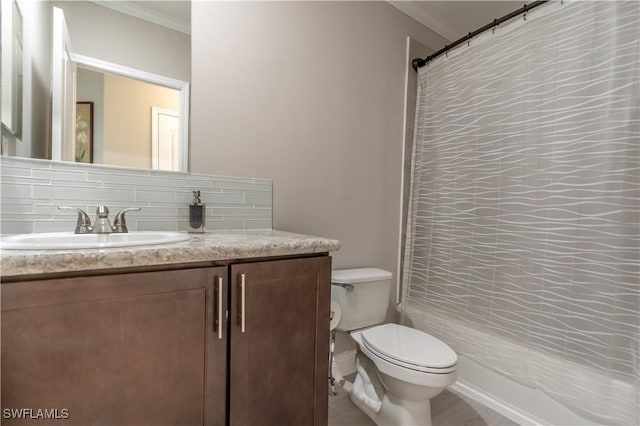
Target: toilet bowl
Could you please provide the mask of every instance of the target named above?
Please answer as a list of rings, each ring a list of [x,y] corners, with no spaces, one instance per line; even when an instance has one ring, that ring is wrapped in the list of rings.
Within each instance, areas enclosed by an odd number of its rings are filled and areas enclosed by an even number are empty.
[[[348,333],[357,345],[356,366],[356,378],[354,382],[345,384],[345,390],[350,393],[350,399],[378,425],[416,425],[431,426],[430,400],[457,380],[457,354],[442,341],[422,331],[396,324],[381,324],[386,316],[391,273],[373,268],[363,268],[332,272],[332,298],[341,306],[342,316],[337,329]]]

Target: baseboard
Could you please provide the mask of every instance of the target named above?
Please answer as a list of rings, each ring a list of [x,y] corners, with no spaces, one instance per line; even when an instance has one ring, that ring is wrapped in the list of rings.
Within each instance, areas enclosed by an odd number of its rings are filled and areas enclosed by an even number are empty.
[[[348,351],[342,352],[335,355],[332,366],[331,366],[334,377],[338,380],[343,377],[356,373],[355,362],[356,350],[350,350]]]

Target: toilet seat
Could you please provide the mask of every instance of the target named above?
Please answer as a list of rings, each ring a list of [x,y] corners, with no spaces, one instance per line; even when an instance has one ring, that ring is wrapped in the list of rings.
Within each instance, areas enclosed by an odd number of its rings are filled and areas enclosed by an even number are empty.
[[[457,367],[457,355],[450,347],[437,338],[419,330],[396,324],[385,324],[367,329],[362,331],[362,343],[371,354],[397,366],[419,372],[435,374],[446,374],[455,371]]]

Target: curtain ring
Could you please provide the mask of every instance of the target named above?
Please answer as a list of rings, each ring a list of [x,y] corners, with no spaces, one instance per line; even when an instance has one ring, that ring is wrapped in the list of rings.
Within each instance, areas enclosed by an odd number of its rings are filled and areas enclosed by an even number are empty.
[[[526,21],[527,17],[527,10],[528,12],[527,4],[525,4],[523,10],[523,20]]]
[[[494,19],[493,24],[494,24],[492,30],[492,34],[495,34],[495,30],[497,26],[497,19]]]
[[[470,46],[470,41],[472,36],[470,31],[468,34],[468,36],[467,45]]]
[[[448,45],[445,45],[445,56],[448,57],[448,52],[449,48],[448,50]]]

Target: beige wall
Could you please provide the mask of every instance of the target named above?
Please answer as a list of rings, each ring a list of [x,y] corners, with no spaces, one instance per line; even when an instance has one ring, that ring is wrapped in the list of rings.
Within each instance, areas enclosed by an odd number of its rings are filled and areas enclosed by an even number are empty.
[[[340,239],[343,248],[334,254],[334,268],[374,266],[397,272],[402,149],[406,42],[407,35],[434,49],[444,45],[445,40],[385,2],[194,2],[192,6],[192,76],[191,171],[201,173],[272,178],[274,183],[274,228]]]
[[[178,111],[179,107],[179,92],[173,89],[169,89],[127,78],[108,74],[104,74],[104,107],[103,160],[105,164],[133,167],[151,168],[151,106]]]

